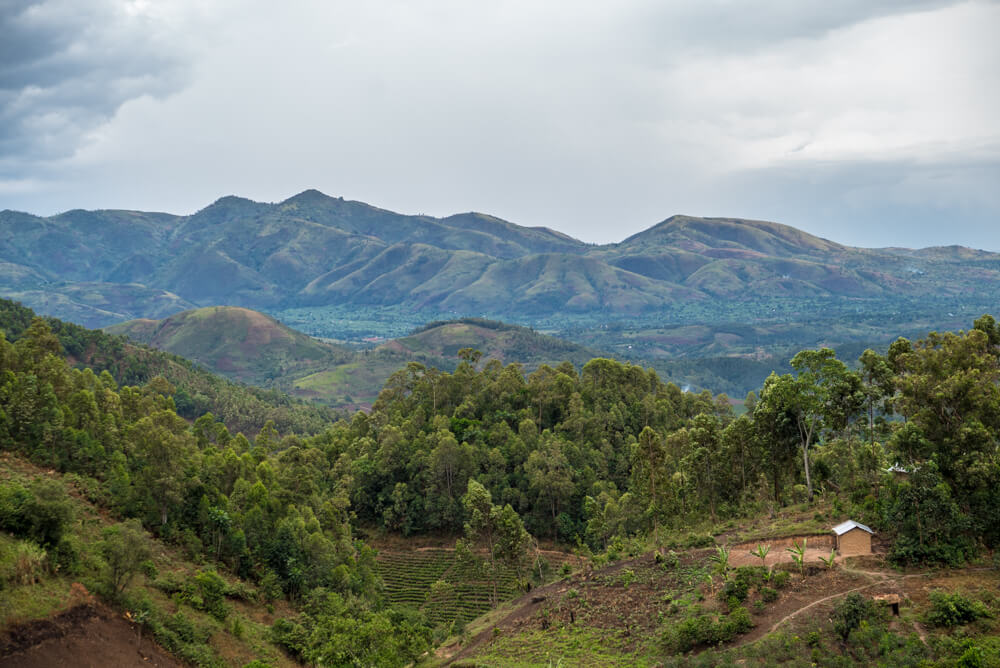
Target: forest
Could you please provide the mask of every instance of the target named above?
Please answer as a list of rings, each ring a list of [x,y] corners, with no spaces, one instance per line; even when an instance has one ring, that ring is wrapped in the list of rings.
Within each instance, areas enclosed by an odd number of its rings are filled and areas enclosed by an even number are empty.
[[[389,605],[364,531],[458,537],[457,550],[488,575],[512,568],[529,588],[531,546],[543,539],[598,555],[638,536],[656,550],[690,524],[760,516],[820,498],[888,538],[892,563],[959,565],[1000,544],[1000,324],[985,314],[969,330],[894,341],[884,354],[869,349],[848,365],[828,349],[800,351],[791,361],[792,374],[772,374],[737,415],[726,395],[685,392],[648,369],[608,359],[593,359],[579,369],[567,362],[525,374],[519,364],[484,363],[476,350],[466,349],[453,373],[410,363],[390,377],[371,411],[328,422],[315,430],[277,427],[273,420],[245,433],[210,412],[190,416],[190,395],[159,374],[134,385],[116,380],[111,359],[97,372],[80,361],[89,344],[80,332],[7,306],[0,339],[0,448],[49,469],[75,476],[92,501],[122,522],[104,538],[100,554],[91,555],[65,536],[68,499],[50,486],[0,481],[0,528],[43,550],[54,566],[69,573],[102,563],[92,586],[113,604],[128,606],[128,582],[145,560],[131,535],[143,529],[295,606],[296,615],[274,622],[275,641],[303,661],[333,665],[404,665],[422,655],[436,639],[431,623],[416,611]],[[210,610],[218,595],[211,569],[203,575],[196,603]]]

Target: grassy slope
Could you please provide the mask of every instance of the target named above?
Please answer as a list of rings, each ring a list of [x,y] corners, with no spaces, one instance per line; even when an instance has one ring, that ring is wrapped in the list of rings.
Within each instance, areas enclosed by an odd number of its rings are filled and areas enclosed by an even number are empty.
[[[160,321],[136,320],[106,328],[110,333],[127,335],[135,340],[189,359],[236,380],[252,384],[267,385],[280,376],[301,375],[330,366],[342,364],[354,355],[348,349],[319,341],[285,326],[263,313],[236,307],[207,307],[176,314]]]
[[[257,599],[256,590],[250,585],[223,573],[230,591],[227,601],[231,613],[223,621],[173,600],[166,591],[171,587],[162,583],[182,583],[190,580],[202,567],[188,560],[179,549],[166,545],[147,535],[157,573],[154,579],[139,574],[126,591],[128,599],[135,602],[147,600],[153,608],[153,618],[164,620],[179,613],[191,621],[198,634],[208,636],[207,643],[195,643],[194,651],[205,651],[230,666],[241,666],[257,657],[266,660],[276,667],[296,665],[277,647],[269,643],[268,627],[276,614],[287,614],[291,611],[282,603],[276,613],[269,613]],[[87,499],[88,481],[75,476],[63,476],[41,469],[7,452],[0,456],[0,481],[27,485],[31,480],[43,477],[55,480],[64,485],[72,500],[75,518],[70,530],[70,538],[81,555],[79,571],[74,573],[39,572],[40,579],[33,585],[6,580],[0,600],[0,632],[16,624],[51,617],[88,600],[87,590],[96,591],[101,574],[102,563],[99,551],[100,532],[117,521]],[[12,569],[13,546],[17,541],[8,534],[0,531],[0,574]]]
[[[141,319],[107,328],[110,333],[124,334],[162,350],[191,359],[222,375],[245,382],[274,387],[337,407],[356,408],[373,402],[389,376],[411,360],[446,370],[454,369],[459,349],[470,347],[482,351],[485,360],[495,359],[504,363],[519,362],[529,371],[545,363],[555,365],[566,359],[580,366],[599,354],[589,348],[538,333],[523,327],[476,319],[436,323],[413,334],[384,344],[375,350],[357,352],[319,341],[286,327],[263,313],[235,307],[209,307],[181,313],[160,321]]]

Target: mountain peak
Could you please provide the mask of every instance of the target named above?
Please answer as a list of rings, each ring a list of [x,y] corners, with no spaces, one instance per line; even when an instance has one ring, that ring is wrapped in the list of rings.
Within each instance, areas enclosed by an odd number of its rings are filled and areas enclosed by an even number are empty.
[[[747,250],[778,255],[809,255],[819,252],[841,251],[846,247],[790,226],[774,222],[735,218],[713,217],[699,217],[677,214],[646,230],[630,237],[619,244],[619,248],[625,246],[669,245],[697,250],[725,248]]]
[[[342,201],[343,197],[339,198],[332,197],[316,189],[311,188],[303,191],[283,201],[282,204],[306,204],[325,203],[333,201]]]

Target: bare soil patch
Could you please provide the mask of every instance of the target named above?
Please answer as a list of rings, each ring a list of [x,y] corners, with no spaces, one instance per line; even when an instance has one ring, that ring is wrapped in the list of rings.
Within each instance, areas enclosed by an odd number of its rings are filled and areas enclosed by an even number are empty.
[[[54,617],[22,624],[9,628],[0,639],[0,668],[49,668],[53,666],[73,666],[79,668],[98,668],[144,666],[178,667],[182,665],[144,633],[141,645],[138,641],[138,631],[134,625],[104,606],[87,604],[76,606]]]

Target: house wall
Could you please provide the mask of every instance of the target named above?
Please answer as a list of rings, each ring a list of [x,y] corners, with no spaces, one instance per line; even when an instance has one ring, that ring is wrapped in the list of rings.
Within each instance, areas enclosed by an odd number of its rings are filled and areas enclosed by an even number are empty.
[[[864,530],[855,528],[840,536],[838,542],[838,553],[842,556],[854,556],[871,554],[871,535]]]

